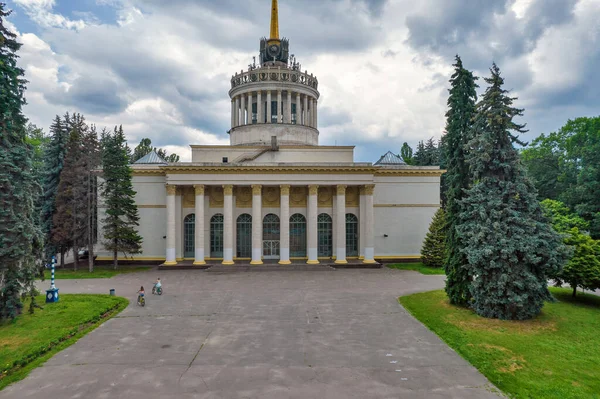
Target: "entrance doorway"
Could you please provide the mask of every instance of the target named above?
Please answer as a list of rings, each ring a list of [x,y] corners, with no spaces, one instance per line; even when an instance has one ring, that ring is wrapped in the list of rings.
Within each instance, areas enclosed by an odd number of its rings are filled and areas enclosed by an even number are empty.
[[[195,214],[188,214],[184,219],[184,258],[191,258],[195,257]]]
[[[280,220],[278,216],[274,214],[269,214],[264,217],[263,222],[263,259],[278,259],[280,255],[280,250],[279,252],[280,244]]]

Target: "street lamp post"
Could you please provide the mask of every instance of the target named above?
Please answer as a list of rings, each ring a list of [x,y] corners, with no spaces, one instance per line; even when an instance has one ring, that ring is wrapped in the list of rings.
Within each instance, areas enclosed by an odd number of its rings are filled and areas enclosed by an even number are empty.
[[[53,303],[58,302],[59,298],[59,292],[58,294],[59,289],[55,287],[55,271],[56,257],[54,256],[52,257],[51,270],[51,282],[50,289],[46,290],[46,303]]]

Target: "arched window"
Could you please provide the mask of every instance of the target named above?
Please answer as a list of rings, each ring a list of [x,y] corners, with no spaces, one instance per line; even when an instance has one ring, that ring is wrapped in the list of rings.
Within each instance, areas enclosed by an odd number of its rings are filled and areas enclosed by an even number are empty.
[[[307,241],[306,222],[306,218],[301,214],[293,214],[290,218],[290,257],[305,257],[307,252]]]
[[[237,218],[236,243],[236,256],[239,258],[248,258],[252,256],[252,216],[248,214],[242,214]]]
[[[346,256],[358,256],[359,246],[359,231],[358,218],[354,214],[348,213],[346,216]]]
[[[318,233],[318,257],[331,257],[333,253],[332,248],[333,250],[332,240],[333,236],[332,227],[332,220],[331,216],[325,213],[323,213],[318,215],[317,223]]]
[[[224,218],[222,214],[215,214],[210,221],[210,256],[213,258],[223,258],[223,234]]]
[[[188,214],[184,219],[184,258],[193,258],[195,255],[195,214]]]

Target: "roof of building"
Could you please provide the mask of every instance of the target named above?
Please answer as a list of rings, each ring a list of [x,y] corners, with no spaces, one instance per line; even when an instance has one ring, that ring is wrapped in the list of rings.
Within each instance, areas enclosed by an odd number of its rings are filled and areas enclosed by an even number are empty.
[[[381,157],[378,161],[373,164],[375,165],[406,165],[406,164],[401,157],[395,154],[394,154],[390,151],[387,152],[387,153],[382,156]]]
[[[154,150],[149,153],[135,162],[133,163],[136,164],[168,164],[168,162],[161,157]]]

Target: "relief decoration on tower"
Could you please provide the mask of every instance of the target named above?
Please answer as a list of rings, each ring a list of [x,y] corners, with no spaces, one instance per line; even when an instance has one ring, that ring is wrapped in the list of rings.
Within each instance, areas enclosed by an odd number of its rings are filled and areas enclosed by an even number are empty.
[[[266,208],[279,207],[280,205],[280,191],[279,187],[275,187],[269,186],[271,187],[263,187],[262,202],[262,206]]]
[[[348,186],[345,193],[346,207],[358,207],[359,205],[359,187],[357,186]]]
[[[252,187],[245,187],[235,186],[236,208],[252,208]]]
[[[332,207],[333,205],[333,188],[331,187],[319,187],[318,190],[318,203],[319,207]]]
[[[223,208],[224,204],[224,194],[223,187],[219,186],[210,186],[208,192],[209,190],[209,207],[214,208]]]
[[[299,208],[306,207],[307,203],[307,198],[308,192],[306,187],[293,186],[290,190],[290,207],[294,207]]]

